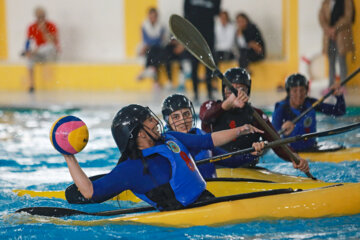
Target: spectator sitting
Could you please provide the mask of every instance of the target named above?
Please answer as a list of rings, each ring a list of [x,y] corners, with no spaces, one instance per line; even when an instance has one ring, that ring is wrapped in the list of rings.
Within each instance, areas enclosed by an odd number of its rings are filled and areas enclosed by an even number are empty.
[[[172,63],[177,62],[179,62],[180,71],[179,75],[178,86],[177,91],[181,92],[185,90],[185,81],[186,79],[191,77],[191,55],[185,50],[184,46],[175,39],[171,38],[168,44],[166,45],[165,50],[165,65],[167,73],[168,78],[168,82],[165,86],[165,88],[169,88],[167,89],[173,88],[172,73]]]
[[[36,18],[36,22],[32,24],[28,27],[27,34],[27,38],[25,46],[25,50],[22,55],[28,57],[29,83],[29,89],[28,89],[30,93],[34,92],[34,63],[42,63],[56,60],[59,51],[59,47],[58,32],[55,24],[51,22],[46,20],[46,14],[45,10],[41,7],[37,7],[34,12]]]
[[[243,13],[239,13],[236,18],[237,28],[236,39],[236,43],[238,47],[240,56],[239,59],[239,67],[247,69],[250,62],[256,62],[264,59],[266,54],[265,49],[265,44],[263,40],[262,36],[259,30],[255,24],[251,22],[247,15]]]
[[[158,19],[158,12],[156,8],[150,8],[148,14],[148,18],[143,22],[141,30],[142,32],[142,47],[140,51],[140,55],[146,57],[145,68],[142,72],[136,79],[141,80],[146,77],[152,77],[158,86],[158,69],[160,64],[161,64],[164,53],[164,42],[166,34],[166,30],[164,26],[162,26]]]
[[[233,48],[235,44],[235,37],[236,29],[233,23],[231,22],[227,11],[221,11],[219,15],[219,18],[217,22],[216,20],[215,27],[215,60],[218,64],[221,61],[227,61],[232,60],[235,58],[233,52]]]

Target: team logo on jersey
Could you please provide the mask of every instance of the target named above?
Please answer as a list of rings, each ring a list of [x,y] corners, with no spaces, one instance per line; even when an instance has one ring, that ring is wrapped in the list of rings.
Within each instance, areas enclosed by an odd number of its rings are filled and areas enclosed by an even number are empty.
[[[175,153],[179,153],[180,152],[180,148],[179,147],[174,141],[169,141],[166,143],[170,150]]]
[[[309,127],[311,126],[312,122],[313,121],[311,117],[307,117],[306,119],[305,117],[304,123],[304,127],[308,128]]]

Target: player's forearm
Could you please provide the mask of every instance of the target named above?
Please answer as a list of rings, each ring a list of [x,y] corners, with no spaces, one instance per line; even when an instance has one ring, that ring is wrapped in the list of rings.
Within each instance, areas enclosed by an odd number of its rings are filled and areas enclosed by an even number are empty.
[[[88,199],[92,197],[93,193],[93,186],[91,181],[84,172],[79,165],[74,155],[64,155],[64,157],[67,163],[69,170],[69,171],[74,182],[83,196]]]

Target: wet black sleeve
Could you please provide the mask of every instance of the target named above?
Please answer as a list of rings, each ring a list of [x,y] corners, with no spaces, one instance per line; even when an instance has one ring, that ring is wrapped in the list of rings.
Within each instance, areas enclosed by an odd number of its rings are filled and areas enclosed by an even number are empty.
[[[96,202],[90,199],[86,199],[80,192],[75,184],[73,184],[66,188],[65,192],[65,196],[67,201],[72,204],[81,204],[96,203]],[[99,175],[93,176],[89,178],[92,181],[94,181],[106,175],[107,174],[101,174]]]

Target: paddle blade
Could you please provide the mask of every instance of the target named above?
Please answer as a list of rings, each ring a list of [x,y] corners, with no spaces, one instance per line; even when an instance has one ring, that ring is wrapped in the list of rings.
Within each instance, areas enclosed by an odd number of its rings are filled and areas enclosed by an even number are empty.
[[[16,211],[16,213],[19,213],[24,212],[32,215],[36,215],[52,217],[62,217],[76,215],[88,215],[88,213],[72,209],[65,208],[49,207],[31,207],[27,208],[23,208]]]
[[[174,36],[179,42],[183,44],[186,49],[195,57],[206,66],[213,71],[216,70],[216,65],[210,49],[206,41],[202,35],[189,21],[178,15],[172,14],[169,20],[169,24],[170,30]]]

